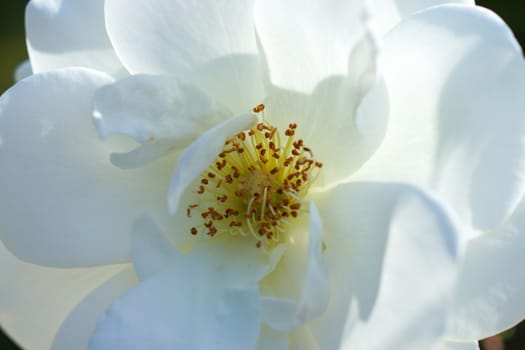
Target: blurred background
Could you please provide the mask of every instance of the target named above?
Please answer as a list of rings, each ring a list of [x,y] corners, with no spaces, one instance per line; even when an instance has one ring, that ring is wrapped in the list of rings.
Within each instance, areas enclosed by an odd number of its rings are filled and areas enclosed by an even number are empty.
[[[0,94],[13,84],[13,71],[18,64],[27,58],[27,54],[25,48],[24,25],[24,10],[27,0],[0,0]],[[477,0],[477,4],[491,9],[501,16],[512,29],[520,42],[522,47],[525,47],[525,1],[495,0]],[[525,350],[525,322],[514,329],[503,334],[501,336],[490,339],[482,343],[483,350]],[[14,350],[19,348],[12,342],[0,331],[0,349],[5,350]]]

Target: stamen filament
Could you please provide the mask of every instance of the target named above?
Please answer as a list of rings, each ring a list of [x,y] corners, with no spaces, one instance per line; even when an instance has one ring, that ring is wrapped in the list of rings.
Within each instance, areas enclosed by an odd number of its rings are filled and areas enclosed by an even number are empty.
[[[287,138],[284,146],[279,131],[264,120],[247,131],[239,133],[226,141],[223,149],[215,161],[201,176],[200,182],[195,192],[198,199],[198,205],[194,202],[187,206],[187,218],[194,216],[194,211],[200,211],[203,222],[190,230],[193,236],[207,229],[207,235],[213,237],[218,234],[247,237],[251,235],[255,240],[255,246],[269,252],[282,241],[286,231],[283,226],[287,226],[304,211],[302,202],[310,187],[317,178],[322,164],[314,159],[312,150],[304,145],[303,140],[295,137],[297,125],[291,122],[283,134]],[[258,105],[253,111],[258,114],[264,110],[264,105]]]

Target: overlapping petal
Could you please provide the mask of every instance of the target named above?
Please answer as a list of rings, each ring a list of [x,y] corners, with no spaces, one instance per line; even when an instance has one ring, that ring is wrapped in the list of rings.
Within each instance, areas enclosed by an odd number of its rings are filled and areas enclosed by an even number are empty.
[[[110,37],[119,55],[128,69],[133,73],[172,74],[180,76],[207,62],[229,55],[256,54],[257,50],[252,19],[252,1],[237,0],[233,1],[221,0],[217,1],[147,0],[130,2],[125,0],[106,0],[106,23]]]
[[[299,296],[297,300],[269,296],[263,297],[261,301],[262,307],[262,317],[265,323],[275,330],[289,332],[302,326],[312,319],[317,317],[324,312],[328,304],[329,296],[328,273],[326,259],[323,253],[322,220],[313,201],[310,205],[310,234],[308,246],[308,256],[304,267],[305,273]],[[285,284],[290,284],[291,280],[279,281]],[[292,245],[289,249],[297,249]],[[295,271],[295,273],[300,273],[300,271]]]
[[[464,222],[477,229],[488,229],[501,223],[514,209],[524,190],[523,180],[525,143],[522,136],[525,130],[525,101],[520,96],[525,87],[525,65],[520,48],[508,27],[490,11],[478,7],[445,5],[420,12],[407,19],[386,36],[381,65],[389,95],[390,117],[387,133],[381,147],[354,179],[381,179],[387,181],[398,180],[414,183],[434,190],[440,199],[452,206]],[[386,102],[376,99],[377,105]]]
[[[259,328],[257,294],[257,290],[225,290],[215,283],[220,275],[215,273],[188,275],[182,275],[180,269],[191,269],[191,264],[186,264],[176,269],[171,269],[142,283],[136,288],[122,298],[110,308],[91,339],[90,350],[123,348],[128,349],[165,348],[196,349],[247,349],[254,348],[257,341]],[[200,277],[209,277],[207,281]]]
[[[438,342],[444,333],[447,314],[446,310],[453,285],[459,260],[456,231],[450,220],[438,203],[430,199],[422,192],[409,186],[396,184],[352,183],[342,185],[318,196],[317,202],[322,216],[330,219],[324,221],[326,236],[326,248],[331,286],[330,302],[327,310],[311,327],[319,342],[319,347],[329,349],[422,349]]]
[[[172,164],[159,164],[154,167],[124,172],[109,163],[109,155],[125,146],[119,143],[101,143],[91,119],[91,106],[94,90],[113,81],[107,74],[80,68],[70,68],[34,75],[20,82],[5,93],[0,100],[0,134],[2,141],[0,148],[0,162],[7,165],[0,175],[2,194],[0,198],[0,236],[5,245],[19,257],[30,262],[48,266],[71,267],[124,262],[129,260],[131,224],[135,218],[143,213],[153,211],[154,217],[164,223],[170,219],[165,208],[165,192],[168,185]]]
[[[51,348],[55,336],[61,325],[78,303],[92,291],[119,272],[123,266],[108,266],[92,268],[58,269],[38,266],[20,261],[8,251],[4,246],[0,243],[0,265],[2,269],[0,276],[0,322],[3,330],[7,332],[21,346],[25,349],[46,350]]]
[[[145,280],[164,270],[169,269],[171,264],[175,264],[182,259],[190,259],[184,256],[191,255],[191,259],[199,264],[206,265],[214,265],[221,273],[222,283],[228,286],[241,288],[254,285],[262,278],[272,271],[283,253],[283,249],[277,248],[269,254],[253,248],[253,240],[249,237],[243,239],[236,237],[225,237],[215,240],[206,240],[197,247],[189,252],[182,254],[171,245],[165,238],[165,234],[151,218],[146,215],[137,220],[134,226],[133,247],[133,263],[141,279]]]
[[[40,335],[22,328],[16,313],[26,315],[35,304],[22,305],[26,294],[2,289],[0,301],[14,304],[0,314],[1,323],[26,345],[51,344],[51,335],[65,318],[51,347],[56,350],[81,346],[93,349],[189,348],[194,349],[270,348],[329,349],[478,349],[475,340],[516,324],[525,310],[524,291],[515,277],[525,274],[515,262],[522,260],[524,205],[502,226],[524,193],[525,105],[519,94],[525,87],[525,66],[521,50],[507,27],[491,12],[472,6],[472,0],[375,0],[327,1],[96,0],[88,5],[83,1],[31,0],[27,12],[29,48],[35,74],[21,81],[0,98],[0,163],[8,165],[0,176],[0,238],[13,253],[30,262],[57,267],[74,267],[134,261],[134,272],[130,266],[72,270],[71,276],[87,276],[82,293],[69,296]],[[305,235],[305,214],[269,256],[254,248],[250,237],[193,237],[188,234],[195,220],[179,206],[195,196],[188,189],[217,156],[227,138],[254,125],[258,117],[246,112],[262,101],[268,105],[262,117],[282,129],[296,121],[304,128],[298,134],[326,166],[310,197],[310,235]],[[453,215],[477,230],[496,229],[470,241],[451,318],[447,312],[458,266],[459,247],[455,228],[446,211],[423,191],[429,190],[452,207]],[[0,249],[0,259],[15,270],[61,280],[70,273],[13,261],[8,252]],[[378,74],[378,43],[369,20],[376,14],[380,33],[388,32]],[[356,182],[329,188],[354,173],[352,180],[382,180],[389,184]],[[490,286],[476,273],[481,265],[497,282]],[[10,273],[1,279],[23,288],[28,284]],[[115,83],[112,77],[128,73],[137,74]],[[99,69],[73,68],[48,71],[73,64]],[[49,288],[38,301],[48,302],[53,289]],[[94,329],[98,316],[111,304],[107,312]],[[423,187],[419,189],[390,181],[401,181]],[[95,126],[90,119],[93,96]]]
[[[36,73],[64,67],[79,66],[100,70],[115,76],[128,74],[114,52],[105,28],[104,17],[104,0],[92,0],[88,1],[76,0],[71,1],[53,0],[31,0],[26,9],[26,23],[27,45],[33,71]]]
[[[367,0],[367,9],[375,30],[377,30],[379,35],[383,36],[399,22],[416,12],[432,6],[455,3],[458,4],[474,5],[474,0]]]
[[[464,265],[461,271],[451,316],[448,333],[449,339],[481,339],[491,336],[511,327],[521,321],[525,312],[525,286],[523,282],[525,278],[525,257],[523,253],[523,248],[525,244],[525,202],[522,201],[517,209],[506,223],[493,232],[485,233],[468,242]]]
[[[255,9],[254,14],[257,33],[265,56],[270,82],[275,86],[301,92],[310,93],[322,79],[336,75],[346,75],[348,68],[348,59],[352,50],[359,41],[368,34],[363,0],[346,1],[334,0],[329,2],[316,0],[296,1],[261,0],[255,2]]]
[[[25,60],[16,67],[14,74],[14,78],[16,82],[25,78],[33,74],[33,73],[30,60]]]
[[[289,339],[288,333],[276,331],[272,329],[267,326],[263,325],[259,333],[259,337],[256,350],[261,350],[272,349],[279,350],[289,350]]]
[[[145,73],[174,75],[179,78],[201,87],[210,95],[228,107],[236,114],[245,112],[262,101],[264,97],[261,64],[259,60],[253,24],[252,1],[236,0],[177,1],[167,0],[143,0],[130,2],[125,0],[106,0],[106,24],[114,47],[127,68],[133,73]]]
[[[236,134],[253,126],[257,122],[257,118],[254,114],[247,113],[229,119],[206,132],[188,147],[184,151],[180,156],[172,176],[168,196],[168,204],[171,213],[175,213],[179,205],[180,199],[190,183],[211,165],[221,151],[226,139]]]
[[[124,347],[128,349],[161,348],[203,349],[253,349],[257,343],[260,325],[260,308],[257,281],[268,272],[267,267],[263,262],[266,258],[262,251],[253,250],[253,245],[237,240],[233,242],[212,242],[206,247],[184,254],[173,251],[173,258],[163,270],[148,274],[143,282],[112,305],[98,326],[89,349],[112,349]],[[150,238],[161,234],[150,219],[143,218],[136,228],[137,252],[135,264],[140,272],[145,270],[145,264],[151,267],[149,256],[155,249],[147,239],[140,239],[141,234]]]
[[[143,166],[171,153],[181,150],[205,131],[231,116],[231,112],[216,104],[213,100],[197,87],[179,83],[174,79],[169,77],[137,74],[120,80],[113,84],[105,86],[97,91],[94,98],[94,121],[100,136],[105,139],[112,134],[120,134],[132,138],[141,144],[131,151],[124,153],[113,153],[111,157],[112,163],[122,168],[134,168]]]
[[[89,344],[90,339],[98,321],[108,307],[119,297],[130,289],[136,286],[138,279],[131,265],[128,265],[88,294],[85,298],[81,300],[69,314],[60,327],[54,338],[51,350],[87,349]]]

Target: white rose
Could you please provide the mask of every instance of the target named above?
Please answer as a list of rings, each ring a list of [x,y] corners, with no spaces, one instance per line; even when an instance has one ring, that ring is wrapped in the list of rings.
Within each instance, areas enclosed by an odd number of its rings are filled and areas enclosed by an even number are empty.
[[[523,104],[518,95],[525,81],[522,53],[507,27],[490,12],[468,5],[445,5],[413,13],[441,1],[418,5],[385,1],[351,2],[210,1],[31,1],[27,11],[28,47],[34,74],[13,87],[0,99],[0,161],[7,166],[0,177],[0,236],[6,247],[23,260],[48,267],[24,264],[2,249],[1,325],[26,348],[172,348],[280,348],[435,349],[477,348],[475,340],[507,328],[523,318],[523,284],[519,278],[520,202],[522,196]],[[294,184],[287,182],[290,165],[299,167]],[[492,287],[480,290],[481,277],[489,275]],[[380,40],[371,32],[369,20],[377,25]],[[241,212],[224,219],[227,208]],[[245,146],[252,156],[246,158],[239,149]],[[226,161],[227,173],[214,163]],[[462,242],[467,246],[465,259],[461,259]],[[254,135],[238,134],[251,128]]]

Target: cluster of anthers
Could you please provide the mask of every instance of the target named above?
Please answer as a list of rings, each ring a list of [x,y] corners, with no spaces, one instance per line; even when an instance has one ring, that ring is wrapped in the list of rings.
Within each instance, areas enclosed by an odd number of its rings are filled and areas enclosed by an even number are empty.
[[[255,240],[256,247],[269,251],[282,241],[286,225],[299,216],[303,205],[302,201],[311,185],[317,177],[323,164],[315,160],[311,149],[305,146],[303,140],[295,138],[297,123],[290,124],[284,133],[284,143],[278,130],[265,122],[263,114],[262,121],[248,131],[244,131],[228,139],[214,163],[200,177],[200,184],[197,193],[198,202],[187,206],[187,217],[199,214],[202,218],[202,224],[191,228],[191,234],[195,235],[204,233],[211,237],[226,233],[231,235],[252,236]],[[253,113],[262,113],[265,107],[261,104],[253,109]]]

